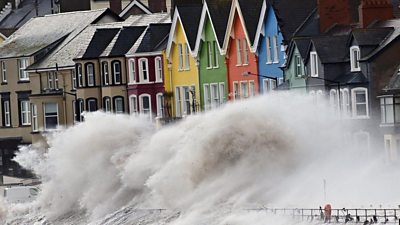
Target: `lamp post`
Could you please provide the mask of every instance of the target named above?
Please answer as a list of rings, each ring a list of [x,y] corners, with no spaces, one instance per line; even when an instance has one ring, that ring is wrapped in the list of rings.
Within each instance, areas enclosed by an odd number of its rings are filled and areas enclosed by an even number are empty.
[[[275,82],[275,87],[273,88],[276,88],[278,84],[278,79],[279,78],[270,76],[262,75],[258,74],[250,72],[251,71],[247,71],[241,74],[246,77],[251,75],[254,76],[265,78],[274,80]]]

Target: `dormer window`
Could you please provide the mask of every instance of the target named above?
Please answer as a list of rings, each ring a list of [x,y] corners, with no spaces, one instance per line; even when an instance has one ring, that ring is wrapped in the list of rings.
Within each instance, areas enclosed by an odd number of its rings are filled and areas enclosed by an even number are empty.
[[[316,52],[315,51],[311,51],[313,52],[310,52],[310,56],[311,72],[311,77],[318,77],[318,57]]]
[[[350,49],[350,56],[351,70],[352,72],[357,71],[361,71],[359,63],[360,57],[360,50],[358,46],[352,46]]]

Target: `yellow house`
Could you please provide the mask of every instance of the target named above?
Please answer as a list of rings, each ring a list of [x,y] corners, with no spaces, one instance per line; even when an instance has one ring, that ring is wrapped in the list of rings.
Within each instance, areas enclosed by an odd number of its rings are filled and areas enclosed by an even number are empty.
[[[196,39],[201,13],[202,5],[192,5],[190,6],[177,6],[175,10],[174,16],[170,33],[166,52],[167,56],[170,75],[170,85],[169,89],[166,87],[167,90],[172,90],[173,96],[173,115],[176,117],[183,117],[197,112],[200,110],[199,77],[198,59],[194,57],[194,52]]]

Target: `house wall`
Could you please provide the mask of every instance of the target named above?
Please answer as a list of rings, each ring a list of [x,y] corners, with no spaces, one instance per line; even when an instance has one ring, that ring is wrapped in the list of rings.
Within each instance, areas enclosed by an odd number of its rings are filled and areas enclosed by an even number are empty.
[[[259,71],[260,75],[264,75],[274,77],[283,77],[283,72],[280,67],[284,61],[284,54],[281,50],[283,39],[282,33],[280,32],[277,19],[274,11],[272,7],[268,7],[263,29],[265,34],[260,37],[260,42],[258,51],[259,63]],[[272,37],[277,35],[278,51],[278,62],[274,62],[273,55],[272,56],[272,63],[267,62],[267,42],[266,44],[267,37],[270,37],[271,43],[271,51],[273,54]],[[264,88],[263,85],[263,81],[265,78],[259,76],[260,89],[260,93],[263,93]]]
[[[228,93],[227,70],[225,62],[225,56],[220,53],[219,49],[217,49],[218,67],[214,68],[207,68],[208,64],[208,47],[206,42],[210,42],[212,43],[216,42],[218,44],[210,19],[209,15],[207,14],[204,28],[203,33],[204,31],[204,39],[201,44],[199,55],[200,61],[200,89],[201,109],[205,111],[204,92],[204,84],[219,83],[225,83],[225,99],[228,99]]]
[[[259,93],[259,80],[257,76],[251,75],[247,76],[243,76],[243,74],[249,72],[254,74],[258,74],[258,60],[256,55],[250,52],[250,47],[246,38],[241,21],[236,11],[233,24],[233,33],[232,37],[229,42],[227,57],[227,63],[229,86],[229,96],[232,101],[234,98],[234,82],[249,81],[254,81],[255,85],[255,93]],[[243,40],[245,40],[248,46],[249,52],[249,61],[248,65],[237,65],[238,60],[237,53],[237,47],[236,40],[240,38],[242,49],[243,47]]]
[[[294,47],[293,53],[291,58],[289,59],[289,63],[285,71],[285,80],[289,81],[290,86],[290,90],[293,91],[303,93],[307,92],[306,91],[306,84],[305,79],[296,75],[296,69],[294,57],[297,56],[301,56],[300,52],[299,52],[297,47]],[[302,71],[303,69],[303,75],[306,75],[306,73],[303,58],[301,61]]]
[[[197,64],[197,60],[190,53],[189,57],[190,67],[188,70],[179,70],[179,64],[178,43],[183,45],[187,43],[183,29],[180,21],[178,19],[174,36],[176,41],[172,44],[169,62],[171,63],[172,80],[172,84],[174,96],[173,115],[177,117],[175,100],[177,96],[176,95],[176,87],[189,86],[195,86],[195,97],[197,103],[200,103],[199,84],[198,71]]]

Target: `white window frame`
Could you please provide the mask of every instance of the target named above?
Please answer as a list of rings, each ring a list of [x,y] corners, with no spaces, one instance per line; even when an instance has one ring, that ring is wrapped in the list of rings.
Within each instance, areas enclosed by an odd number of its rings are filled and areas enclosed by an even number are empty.
[[[163,82],[163,67],[162,58],[160,57],[156,57],[155,60],[155,70],[156,82]]]
[[[32,127],[32,131],[34,132],[37,132],[39,130],[38,123],[38,118],[37,105],[35,104],[30,105],[32,106],[31,112],[32,114],[32,125],[31,123]]]
[[[249,83],[249,96],[252,97],[256,95],[255,85],[255,81],[254,80],[250,80]]]
[[[266,64],[272,64],[272,51],[271,38],[268,36],[266,36],[266,47],[267,55]]]
[[[57,123],[56,128],[54,128],[55,129],[57,129],[57,127],[59,124],[59,118],[58,103],[50,102],[48,102],[43,104],[43,110],[44,114],[43,112],[44,120],[44,129],[47,130],[52,130],[54,129],[53,128],[49,128],[47,127],[46,118],[52,117],[57,117]],[[56,106],[56,114],[55,116],[53,115],[49,116],[45,114],[47,114],[46,109],[46,104],[55,104]]]
[[[360,48],[357,46],[352,46],[350,49],[350,56],[351,72],[361,71],[360,62],[359,64],[360,56]]]
[[[185,70],[190,70],[190,52],[189,45],[187,44],[185,44],[185,61],[184,59],[185,63]]]
[[[1,69],[2,79],[2,83],[7,83],[7,72],[6,65],[5,61],[1,61]]]
[[[219,95],[219,88],[218,83],[211,83],[210,85],[210,89],[211,109],[215,109],[219,107],[220,102]]]
[[[104,103],[103,110],[104,112],[109,113],[112,111],[111,100],[112,99],[108,97],[104,99]]]
[[[58,90],[59,83],[58,82],[58,75],[56,71],[51,71],[47,73],[48,79],[48,89],[53,90]]]
[[[78,102],[79,118],[81,119],[78,121],[82,122],[84,119],[83,113],[84,111],[84,100],[82,99],[81,98]]]
[[[78,79],[78,87],[82,87],[83,85],[83,77],[82,64],[80,63],[78,63],[76,67]]]
[[[114,112],[117,114],[123,114],[124,112],[124,107],[125,109],[124,104],[124,98],[122,97],[115,97],[114,100]],[[117,102],[120,101],[121,101],[122,105],[121,104],[122,108],[122,111],[117,110],[118,107],[116,106],[118,105]]]
[[[237,61],[236,65],[239,66],[241,66],[243,64],[242,59],[242,52],[241,45],[241,41],[240,39],[236,39],[237,57]]]
[[[129,100],[130,114],[132,115],[136,115],[138,112],[138,105],[137,96],[135,95],[131,95],[129,96]]]
[[[183,115],[190,115],[192,112],[191,97],[190,99],[191,91],[190,93],[191,87],[189,86],[183,86],[182,89],[182,99],[183,111]],[[189,98],[186,98],[187,97]]]
[[[89,63],[85,65],[85,68],[87,76],[87,86],[91,87],[95,86],[95,78],[94,65],[93,63]]]
[[[274,59],[273,63],[279,63],[279,51],[278,40],[278,36],[276,35],[274,35],[273,38],[274,55]]]
[[[148,115],[151,119],[152,115],[152,108],[151,95],[147,94],[142,94],[138,96],[140,97],[139,98],[140,114],[144,115]],[[145,98],[146,96],[149,100],[149,108],[145,111],[148,111],[148,113],[145,112],[143,105],[143,98]]]
[[[240,95],[242,99],[245,99],[249,97],[249,86],[248,81],[241,81],[240,84]]]
[[[360,119],[368,119],[369,117],[369,107],[368,94],[368,90],[367,88],[359,87],[357,88],[353,88],[351,91],[352,108],[352,112],[353,118]],[[365,92],[365,103],[360,103],[356,102],[356,92],[359,92],[357,91],[361,91]],[[365,104],[366,110],[366,115],[357,115],[357,105],[362,105],[360,104]]]
[[[238,81],[234,81],[233,84],[233,99],[236,100],[240,100],[241,96],[240,91],[240,86]]]
[[[269,79],[265,78],[264,80],[263,78],[263,93],[265,94],[269,93],[270,89],[269,87],[270,83],[269,85]]]
[[[348,88],[343,88],[345,89],[341,89],[341,101],[340,99],[341,104],[342,116],[346,117],[350,117],[350,93]]]
[[[246,39],[243,39],[243,65],[248,65],[249,63],[249,50]]]
[[[102,70],[103,84],[106,86],[110,85],[109,84],[109,68],[108,64],[110,64],[106,61],[103,61],[101,64]]]
[[[156,98],[157,113],[157,117],[159,118],[163,118],[164,116],[165,109],[164,106],[164,94],[162,93],[157,93]]]
[[[138,62],[139,62],[139,74],[140,78],[139,82],[142,83],[149,83],[149,72],[148,59],[146,58],[140,58]],[[144,75],[146,72],[146,80],[144,76]],[[143,63],[144,61],[145,68],[143,67]]]
[[[7,100],[5,101],[4,102],[4,122],[5,122],[4,126],[9,127],[11,126],[11,117],[10,106],[10,102],[11,101]]]
[[[113,63],[112,61],[113,77],[114,84],[117,84],[118,85],[122,83],[122,66],[120,61],[114,61]],[[119,71],[116,71],[116,67],[117,63],[119,66]],[[117,73],[119,76],[119,80],[117,83]]]
[[[71,70],[72,82],[72,89],[75,90],[76,90],[77,86],[77,81],[76,72],[75,70]]]
[[[21,122],[22,126],[26,126],[31,125],[31,112],[30,101],[28,100],[21,100],[20,103],[20,108]]]
[[[219,90],[220,100],[220,104],[224,104],[226,102],[226,98],[225,93],[226,92],[225,87],[225,83],[221,82],[220,84],[219,82]]]
[[[29,81],[29,76],[27,71],[25,71],[29,64],[29,58],[21,58],[19,59],[18,60],[18,68],[19,80],[22,81]]]
[[[175,99],[176,115],[177,117],[181,117],[182,115],[182,103],[181,88],[179,87],[175,87]]]
[[[204,104],[204,109],[207,111],[211,109],[211,99],[210,90],[210,86],[207,82],[207,84],[203,84],[203,88]]]
[[[304,75],[303,73],[301,60],[301,56],[297,54],[294,57],[295,74],[296,77],[300,77]]]
[[[310,61],[311,77],[318,77],[318,65],[319,63],[318,64],[319,59],[318,61],[318,56],[316,52],[315,51],[311,51],[313,52],[310,52]]]
[[[213,67],[213,55],[212,46],[210,41],[205,42],[207,43],[207,67],[205,68],[210,69]]]
[[[91,98],[92,99],[88,99],[87,102],[87,112],[94,112],[98,110],[97,101],[97,99]],[[94,104],[95,108],[95,110],[93,111],[90,110],[91,103],[92,104]]]
[[[216,41],[213,41],[213,68],[219,68],[219,52],[218,45]]]
[[[183,46],[182,44],[178,44],[178,70],[181,71],[182,71],[184,66],[183,57]]]
[[[128,60],[129,70],[129,84],[135,84],[136,82],[136,64],[135,59],[130,59]]]
[[[335,89],[331,89],[329,93],[329,102],[331,107],[335,113],[338,113],[339,111],[339,106],[340,104],[338,96],[338,91]]]

